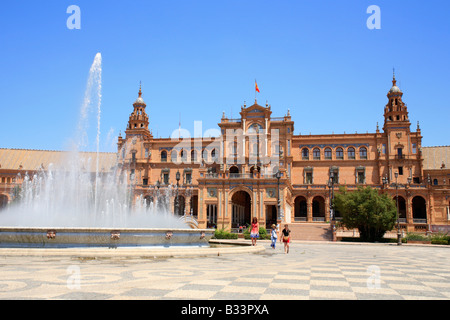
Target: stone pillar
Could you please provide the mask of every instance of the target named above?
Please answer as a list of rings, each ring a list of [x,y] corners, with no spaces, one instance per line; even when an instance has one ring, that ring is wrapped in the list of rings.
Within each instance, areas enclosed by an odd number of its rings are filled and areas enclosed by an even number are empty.
[[[307,222],[313,222],[313,212],[312,208],[313,198],[312,196],[308,194],[306,201],[307,201]]]

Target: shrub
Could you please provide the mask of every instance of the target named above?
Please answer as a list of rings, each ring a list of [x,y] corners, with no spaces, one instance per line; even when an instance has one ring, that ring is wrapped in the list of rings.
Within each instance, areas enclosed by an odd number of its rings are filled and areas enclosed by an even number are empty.
[[[431,239],[427,236],[422,234],[414,233],[407,233],[407,234],[405,238],[406,240],[415,241],[428,241]]]
[[[385,194],[381,194],[375,189],[368,187],[363,188],[359,187],[357,190],[350,192],[345,188],[341,188],[335,198],[334,203],[335,209],[342,214],[342,220],[341,225],[349,229],[358,228],[361,240],[370,242],[381,241],[386,231],[392,230],[395,225],[397,213],[395,203],[390,197]]]
[[[223,229],[216,229],[214,235],[213,239],[238,239],[238,234],[228,232]]]
[[[266,240],[271,238],[269,233],[267,233],[267,231],[264,227],[260,227],[259,230],[259,239],[262,240]],[[252,228],[247,228],[244,232],[244,238],[248,240],[249,238],[250,240],[250,229]]]
[[[450,244],[449,243],[449,241],[448,240],[432,239],[431,242],[431,244],[446,245]]]

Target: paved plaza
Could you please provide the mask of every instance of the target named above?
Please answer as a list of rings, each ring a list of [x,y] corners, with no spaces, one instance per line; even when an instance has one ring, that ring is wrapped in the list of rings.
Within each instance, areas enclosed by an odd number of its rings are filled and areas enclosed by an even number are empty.
[[[281,244],[274,251],[268,242],[259,241],[258,246],[265,247],[262,251],[231,253],[210,256],[170,257],[166,258],[154,256],[143,249],[135,256],[120,256],[120,249],[100,249],[101,251],[116,250],[119,254],[111,256],[96,256],[71,254],[32,256],[25,251],[21,254],[8,254],[8,249],[0,249],[0,299],[141,299],[291,300],[304,299],[441,299],[448,300],[450,296],[450,247],[379,244],[350,244],[317,242],[293,242],[289,254],[284,254]]]

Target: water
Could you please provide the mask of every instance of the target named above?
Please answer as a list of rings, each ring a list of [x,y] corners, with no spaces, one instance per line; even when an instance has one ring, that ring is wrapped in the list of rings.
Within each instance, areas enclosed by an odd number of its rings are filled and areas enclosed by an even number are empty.
[[[128,172],[120,169],[117,165],[106,173],[99,170],[100,158],[99,142],[100,140],[102,72],[102,56],[98,52],[90,69],[83,103],[80,110],[80,115],[74,144],[71,151],[66,154],[63,162],[51,164],[44,170],[40,170],[32,175],[25,175],[16,200],[0,213],[0,226],[7,227],[69,227],[92,228],[185,228],[186,224],[178,220],[170,211],[169,196],[156,196],[153,202],[149,202],[141,197],[135,199],[132,185],[128,183]],[[96,137],[96,153],[86,153],[79,151],[87,146],[89,117],[92,108],[95,108],[97,124]],[[174,192],[170,188],[168,192]]]

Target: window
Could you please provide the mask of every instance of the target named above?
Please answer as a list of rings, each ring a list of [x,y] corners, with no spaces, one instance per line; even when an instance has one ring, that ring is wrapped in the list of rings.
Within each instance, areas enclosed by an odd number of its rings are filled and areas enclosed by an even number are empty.
[[[361,147],[359,151],[360,157],[360,159],[367,159],[367,149],[365,147]]]
[[[312,184],[313,179],[312,172],[306,172],[305,180],[305,184]]]
[[[187,184],[191,184],[192,182],[192,177],[191,173],[186,173],[185,178],[186,185]]]
[[[234,157],[237,156],[237,142],[234,142],[230,143],[230,155]]]
[[[187,162],[187,152],[185,150],[181,150],[180,154],[181,160],[184,164],[185,163]]]
[[[170,184],[169,183],[169,173],[164,173],[163,176],[163,183],[166,185]]]
[[[135,162],[136,160],[136,152],[135,151],[131,153],[132,157],[132,162]]]
[[[145,158],[148,158],[149,156],[149,149],[147,148],[145,148]]]
[[[403,175],[403,167],[398,167],[398,173],[399,175]]]
[[[313,148],[313,159],[316,160],[320,160],[320,150],[319,148],[315,148],[314,150]]]
[[[342,160],[344,157],[343,149],[339,147],[339,148],[336,149],[336,159],[338,159]]]
[[[161,154],[161,162],[167,162],[167,153],[166,151],[162,151]]]
[[[339,182],[339,168],[337,167],[331,167],[330,170],[330,178],[331,180],[331,175],[333,175],[333,180],[334,184],[338,184]]]
[[[358,171],[357,174],[357,183],[360,184],[364,184],[365,182],[365,173],[362,171]]]
[[[171,153],[171,161],[176,163],[178,158],[178,155],[176,150],[173,150]]]
[[[196,163],[197,161],[197,152],[194,150],[192,150],[191,153],[191,162],[192,162]]]
[[[324,152],[324,156],[326,160],[331,160],[332,158],[332,152],[331,148],[326,148]]]
[[[413,177],[413,183],[416,184],[420,184],[420,177]]]
[[[356,167],[356,183],[359,184],[364,184],[365,182],[365,167],[361,166],[357,166],[359,167]]]
[[[412,145],[412,153],[415,154],[417,153],[417,145],[418,144],[414,143]]]
[[[438,185],[438,179],[433,179],[433,185]]]
[[[148,178],[144,178],[143,181],[143,185],[146,186],[148,185]]]
[[[313,184],[313,168],[311,167],[306,167],[304,170],[304,184]]]
[[[303,148],[301,152],[302,156],[302,160],[309,160],[309,150],[307,148]]]
[[[355,159],[355,149],[353,147],[349,147],[347,151],[348,155],[348,159]]]
[[[218,156],[216,150],[217,149],[213,149],[211,152],[211,158],[212,162],[217,162],[218,158]]]
[[[382,144],[382,154],[386,154],[386,144]]]

